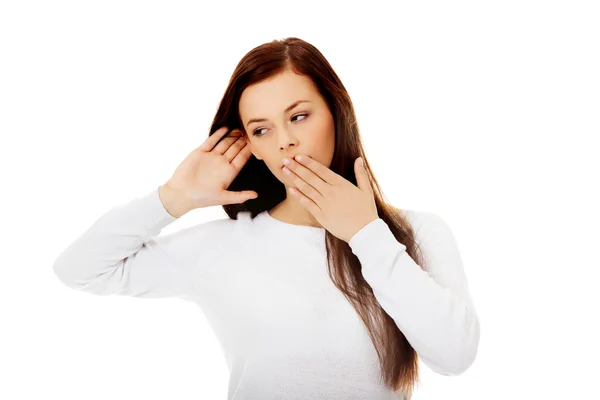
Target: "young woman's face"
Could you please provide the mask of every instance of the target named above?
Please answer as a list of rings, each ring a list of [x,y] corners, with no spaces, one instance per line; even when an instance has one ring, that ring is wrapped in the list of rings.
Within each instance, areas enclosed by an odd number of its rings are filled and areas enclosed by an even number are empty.
[[[286,176],[282,170],[282,159],[291,158],[297,154],[305,154],[330,168],[335,146],[335,131],[333,117],[327,104],[308,77],[287,70],[270,79],[248,87],[243,92],[240,99],[239,108],[244,130],[253,154],[258,160],[263,160],[272,173],[284,184]],[[293,108],[286,110],[289,106],[297,103]]]

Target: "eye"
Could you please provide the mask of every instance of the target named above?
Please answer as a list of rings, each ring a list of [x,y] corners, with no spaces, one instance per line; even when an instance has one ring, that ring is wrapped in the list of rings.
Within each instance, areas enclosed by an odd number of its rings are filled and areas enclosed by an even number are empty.
[[[261,130],[266,128],[262,128],[254,130],[252,134],[254,135],[252,136],[262,136],[262,134],[257,134],[256,132],[260,131]]]
[[[257,132],[267,128],[258,128],[252,132],[253,136],[260,136],[264,135],[264,133],[258,134]],[[306,113],[300,113],[302,114],[297,114],[293,116],[292,115],[292,119],[296,117],[304,116],[305,117],[304,119],[310,114]]]
[[[292,117],[292,118],[300,116],[307,116],[309,115],[304,113],[302,114],[298,114]]]

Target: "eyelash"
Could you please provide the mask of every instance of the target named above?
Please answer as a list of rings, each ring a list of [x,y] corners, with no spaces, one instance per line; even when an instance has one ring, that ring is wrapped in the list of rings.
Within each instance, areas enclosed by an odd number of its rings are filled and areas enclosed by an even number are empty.
[[[264,135],[266,133],[258,134],[256,132],[267,128],[256,128],[252,133],[253,136],[257,136],[259,137]],[[300,116],[305,116],[305,118],[300,121],[304,121],[309,115],[308,113],[301,113],[293,116],[292,117],[292,118]]]

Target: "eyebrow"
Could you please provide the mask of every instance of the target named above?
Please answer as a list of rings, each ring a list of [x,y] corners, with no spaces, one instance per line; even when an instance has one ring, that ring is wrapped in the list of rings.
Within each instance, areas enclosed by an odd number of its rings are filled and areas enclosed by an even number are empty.
[[[284,112],[288,112],[294,108],[301,103],[306,102],[311,102],[307,100],[298,100],[293,103],[284,110]],[[255,118],[249,120],[246,125],[247,126],[254,122],[260,122],[267,121],[267,119],[263,118]]]

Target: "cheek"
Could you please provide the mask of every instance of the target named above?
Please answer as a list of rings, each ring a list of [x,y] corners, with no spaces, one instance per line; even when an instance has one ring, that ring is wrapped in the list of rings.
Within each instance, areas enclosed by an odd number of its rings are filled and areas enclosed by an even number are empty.
[[[319,115],[315,115],[315,117],[311,123],[314,129],[318,130],[321,134],[326,135],[334,130],[334,124],[333,117],[329,114],[323,113],[319,113]]]

